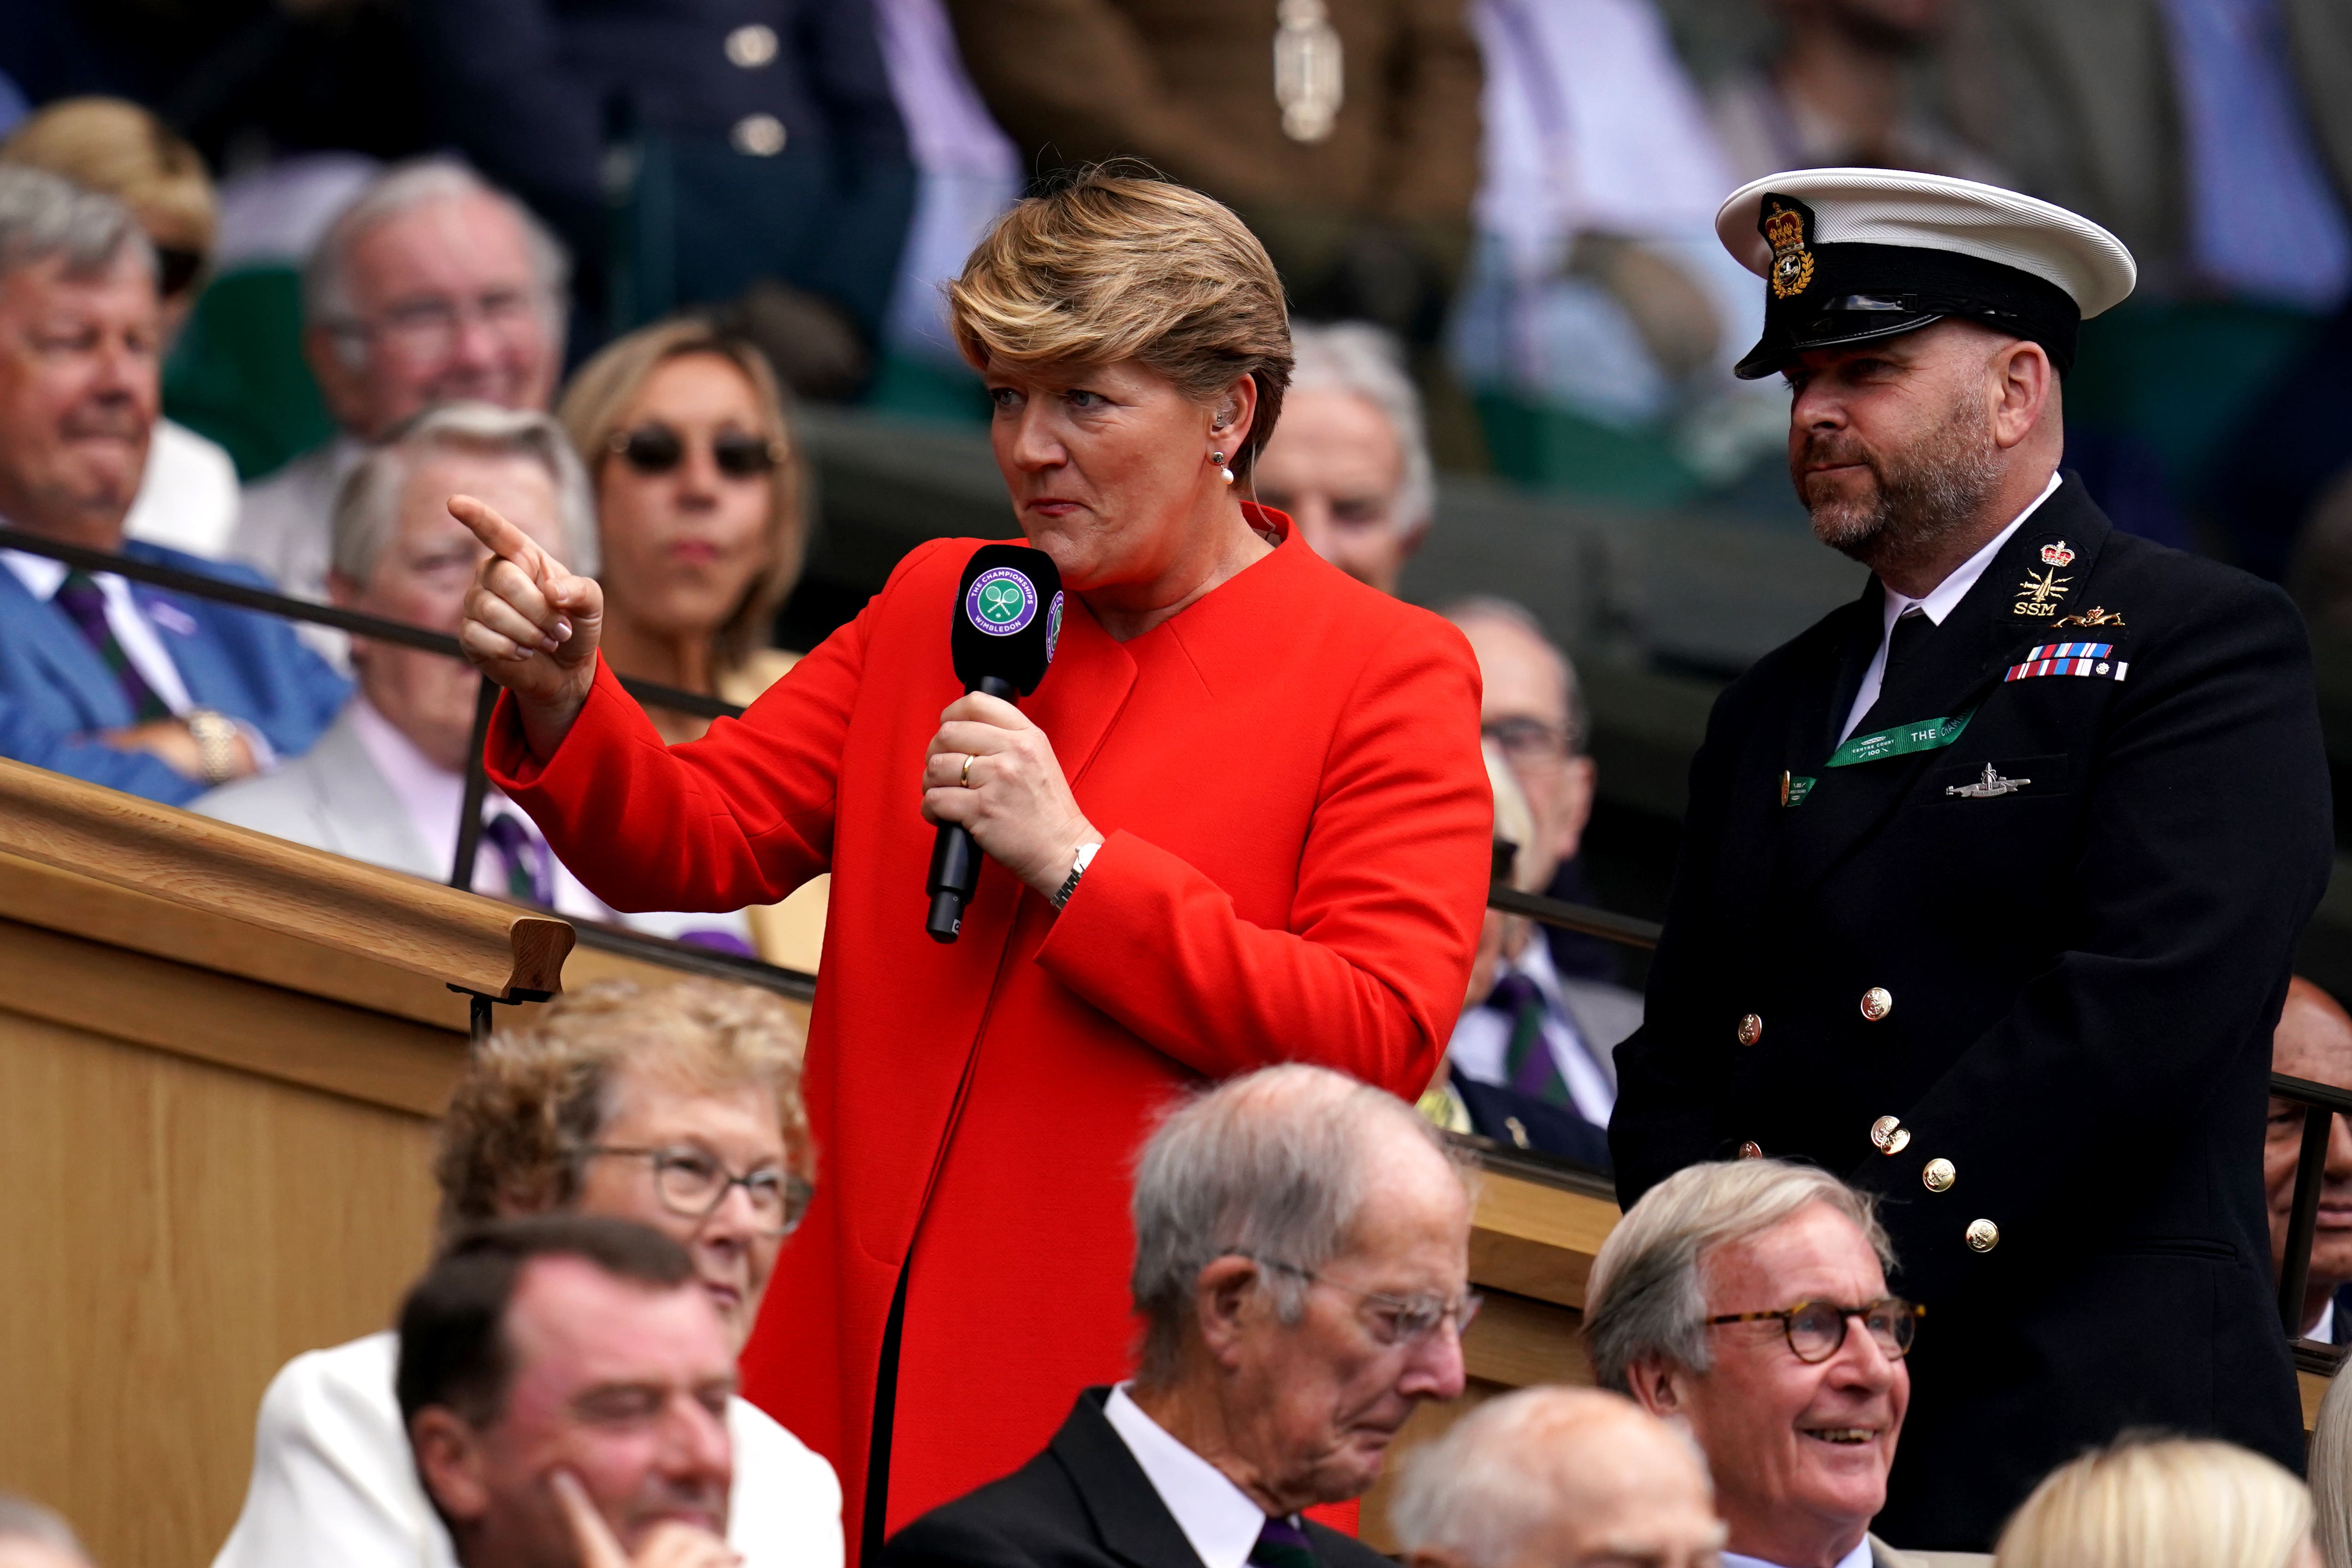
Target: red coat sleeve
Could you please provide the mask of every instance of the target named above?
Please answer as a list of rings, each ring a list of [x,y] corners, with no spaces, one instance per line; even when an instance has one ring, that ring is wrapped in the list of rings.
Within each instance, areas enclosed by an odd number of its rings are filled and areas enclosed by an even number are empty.
[[[510,700],[501,695],[485,749],[488,775],[531,815],[558,855],[596,895],[617,910],[732,910],[778,900],[830,865],[841,754],[866,657],[871,618],[899,579],[935,545],[912,551],[875,601],[769,689],[739,720],[718,719],[703,741],[669,747],[601,659],[593,695],[554,757],[542,763],[530,752]]]
[[[1306,1060],[1338,1068],[1411,1100],[1428,1087],[1464,1001],[1486,896],[1493,805],[1478,745],[1479,676],[1467,645],[1447,626],[1385,652],[1361,677],[1333,736],[1286,930],[1241,919],[1228,895],[1200,871],[1132,831],[1112,831],[1038,952],[1038,963],[1070,990],[1195,1071],[1218,1079],[1283,1061]]]

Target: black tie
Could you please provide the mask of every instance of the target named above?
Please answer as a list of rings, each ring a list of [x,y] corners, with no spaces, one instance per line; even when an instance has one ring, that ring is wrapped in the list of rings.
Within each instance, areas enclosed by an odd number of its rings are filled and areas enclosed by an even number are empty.
[[[1920,715],[1898,713],[1890,704],[1899,675],[1915,666],[1925,643],[1937,627],[1916,605],[1900,615],[1889,635],[1879,694],[1854,730],[1855,734],[1868,733],[1890,724],[1900,723]]]

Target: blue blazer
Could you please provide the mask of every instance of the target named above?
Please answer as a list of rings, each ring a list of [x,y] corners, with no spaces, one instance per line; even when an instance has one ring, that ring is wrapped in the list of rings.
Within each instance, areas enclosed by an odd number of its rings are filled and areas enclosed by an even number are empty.
[[[12,571],[0,564],[0,755],[169,804],[185,804],[205,789],[146,752],[120,750],[95,739],[95,733],[135,723],[135,715],[111,672],[63,610],[33,595]],[[283,759],[306,752],[350,697],[351,685],[295,637],[289,622],[134,583],[131,592],[148,615],[194,700],[255,727]],[[121,547],[126,556],[255,587],[269,587],[259,573],[132,540]]]

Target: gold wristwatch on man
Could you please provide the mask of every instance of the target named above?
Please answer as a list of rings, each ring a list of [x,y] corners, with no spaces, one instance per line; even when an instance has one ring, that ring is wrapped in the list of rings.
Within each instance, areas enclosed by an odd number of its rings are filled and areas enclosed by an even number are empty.
[[[236,744],[240,735],[235,722],[216,710],[199,707],[187,712],[184,721],[197,745],[205,783],[215,787],[239,775]]]

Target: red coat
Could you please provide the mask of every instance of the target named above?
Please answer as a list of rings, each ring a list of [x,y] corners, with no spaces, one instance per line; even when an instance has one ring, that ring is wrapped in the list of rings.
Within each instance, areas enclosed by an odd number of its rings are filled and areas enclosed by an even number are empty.
[[[834,872],[804,1085],[824,1167],[809,1217],[784,1252],[744,1363],[747,1393],[837,1466],[856,1550],[885,1316],[911,1247],[887,1510],[889,1529],[1016,1467],[1047,1443],[1080,1387],[1124,1376],[1131,1360],[1129,1174],[1155,1112],[1200,1082],[1286,1060],[1318,1061],[1412,1099],[1430,1080],[1465,994],[1490,870],[1491,798],[1479,752],[1479,675],[1465,640],[1444,621],[1346,579],[1268,512],[1279,548],[1167,622],[1120,645],[1072,599],[1054,666],[1024,710],[1049,736],[1080,806],[1107,839],[1063,913],[989,860],[956,944],[936,945],[923,931],[931,828],[919,818],[920,765],[941,710],[959,696],[947,636],[962,566],[981,541],[939,541],[912,552],[860,616],[804,658],[736,721],[719,720],[702,742],[667,748],[607,669],[552,763],[536,766],[503,704],[488,749],[490,770],[590,888],[619,909],[731,909],[774,900],[815,873]]]

